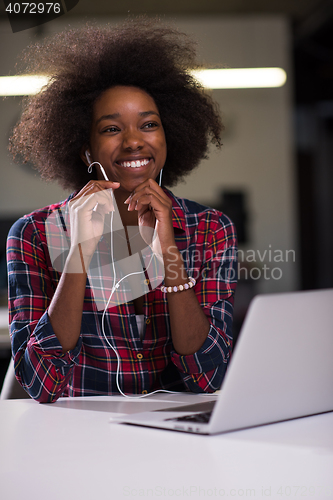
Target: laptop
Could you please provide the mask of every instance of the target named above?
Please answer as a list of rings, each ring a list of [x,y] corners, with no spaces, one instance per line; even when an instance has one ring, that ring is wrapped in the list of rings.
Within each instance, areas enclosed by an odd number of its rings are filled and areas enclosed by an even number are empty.
[[[112,418],[113,422],[160,428],[199,434],[214,434],[247,428],[316,414],[333,410],[333,289],[262,295],[256,296],[251,303],[240,334],[220,391],[214,401],[202,401],[202,396],[198,405],[193,404],[151,411],[119,416]]]

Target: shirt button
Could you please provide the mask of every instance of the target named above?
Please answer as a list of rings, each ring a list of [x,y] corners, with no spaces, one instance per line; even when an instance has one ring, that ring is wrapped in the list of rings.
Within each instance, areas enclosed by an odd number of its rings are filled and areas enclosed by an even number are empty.
[[[146,324],[149,324],[150,323],[150,319],[148,317],[146,320]]]
[[[137,359],[142,360],[143,359],[143,355],[140,353],[137,354]]]
[[[147,390],[143,390],[142,393],[143,394],[147,394]]]

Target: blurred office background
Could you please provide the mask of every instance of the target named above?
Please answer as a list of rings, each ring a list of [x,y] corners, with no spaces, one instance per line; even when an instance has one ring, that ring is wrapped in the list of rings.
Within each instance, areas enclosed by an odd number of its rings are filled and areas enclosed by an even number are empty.
[[[71,25],[94,19],[102,23],[117,23],[129,14],[157,15],[198,39],[198,59],[207,66],[238,68],[263,67],[281,67],[287,72],[287,81],[282,87],[268,88],[212,90],[213,98],[219,103],[226,128],[221,152],[212,151],[210,158],[174,189],[175,194],[221,209],[235,221],[239,235],[240,283],[236,299],[235,332],[239,329],[251,297],[258,293],[271,293],[333,286],[333,164],[333,1],[329,0],[177,0],[124,0],[120,2],[80,0],[76,7],[62,17],[38,27],[13,34],[2,2],[0,13],[0,75],[14,75],[18,54],[29,44]],[[68,195],[58,186],[41,182],[32,167],[14,164],[7,153],[8,136],[20,114],[21,97],[8,97],[0,100],[0,160],[1,164],[0,211],[1,305],[6,308],[5,241],[9,227],[18,217],[35,209],[62,199]],[[0,350],[7,363],[9,351],[8,346]]]

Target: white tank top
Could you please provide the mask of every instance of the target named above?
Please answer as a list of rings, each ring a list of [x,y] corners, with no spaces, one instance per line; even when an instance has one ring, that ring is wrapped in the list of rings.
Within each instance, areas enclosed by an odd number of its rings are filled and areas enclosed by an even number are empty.
[[[144,330],[144,316],[143,314],[141,315],[136,315],[136,320],[139,333],[139,335],[141,339],[143,338]]]

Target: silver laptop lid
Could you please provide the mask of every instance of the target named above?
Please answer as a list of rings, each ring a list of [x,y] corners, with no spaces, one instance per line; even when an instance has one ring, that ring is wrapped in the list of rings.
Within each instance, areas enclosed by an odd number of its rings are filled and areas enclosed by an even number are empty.
[[[221,396],[217,401],[209,427],[211,432],[218,432],[283,420],[333,410],[333,289],[257,296],[251,304],[222,387]]]

